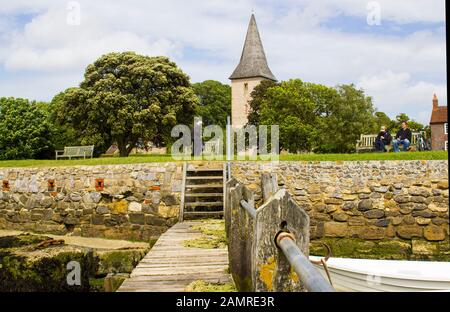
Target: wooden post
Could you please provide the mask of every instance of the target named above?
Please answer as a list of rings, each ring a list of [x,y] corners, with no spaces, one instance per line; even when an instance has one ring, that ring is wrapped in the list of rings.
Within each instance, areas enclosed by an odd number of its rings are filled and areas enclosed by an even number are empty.
[[[244,200],[252,204],[254,203],[253,198],[253,193],[242,185],[238,184],[230,188],[230,221],[228,241],[229,261],[230,270],[237,289],[241,292],[247,292],[255,290],[252,283],[252,253],[253,237],[255,225],[255,219],[251,217],[247,211],[240,206],[240,201]]]
[[[261,176],[261,186],[263,201],[265,204],[269,199],[269,198],[277,192],[278,188],[277,176],[276,173],[262,173]]]
[[[225,224],[226,236],[228,239],[229,235],[229,231],[231,223],[231,191],[230,193],[231,188],[237,186],[238,182],[235,178],[231,178],[230,180],[225,183],[224,205],[224,216]]]
[[[181,194],[181,198],[179,216],[179,222],[183,222],[184,218],[184,212],[186,185],[187,166],[187,162],[185,162],[183,163],[182,172],[182,177]]]
[[[256,226],[254,236],[252,272],[254,291],[275,292],[304,291],[297,274],[291,268],[286,258],[280,249],[275,246],[275,236],[281,231],[289,231],[296,239],[296,244],[307,258],[309,253],[309,217],[305,211],[294,201],[285,189],[280,189],[262,206],[256,210]]]

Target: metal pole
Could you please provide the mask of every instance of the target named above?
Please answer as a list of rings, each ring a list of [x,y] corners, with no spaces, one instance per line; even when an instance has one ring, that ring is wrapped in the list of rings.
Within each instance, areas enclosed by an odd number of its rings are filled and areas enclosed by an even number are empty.
[[[234,144],[234,137],[232,137],[231,119],[230,116],[227,116],[226,136],[226,159],[228,163],[227,166],[228,179],[231,179],[231,163],[230,163],[232,156],[232,150],[234,150],[234,146],[231,144]]]
[[[247,202],[245,200],[241,200],[240,205],[249,213],[252,218],[255,218],[256,216],[256,209]]]
[[[334,292],[334,289],[326,280],[320,273],[310,262],[303,254],[292,238],[292,234],[283,232],[278,235],[276,240],[278,246],[283,252],[290,264],[292,266],[302,282],[306,289],[311,292]]]

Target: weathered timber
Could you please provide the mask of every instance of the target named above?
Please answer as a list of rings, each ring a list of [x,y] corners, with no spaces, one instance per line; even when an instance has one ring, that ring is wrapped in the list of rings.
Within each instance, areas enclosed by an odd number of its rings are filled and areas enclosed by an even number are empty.
[[[132,272],[129,279],[125,280],[118,291],[123,292],[149,292],[153,291],[160,292],[182,292],[193,281],[201,280],[211,283],[230,283],[230,276],[227,272],[228,268],[228,257],[227,250],[223,248],[214,249],[185,247],[183,244],[185,240],[189,240],[200,238],[203,234],[199,231],[192,228],[193,226],[203,224],[202,221],[187,221],[178,223],[161,236],[149,252],[141,261]]]
[[[230,219],[230,224],[228,240],[228,245],[230,266],[230,270],[237,289],[242,292],[253,291],[252,276],[252,252],[253,236],[255,225],[255,219],[243,209],[240,206],[241,199],[247,201],[250,205],[254,206],[253,192],[249,190],[241,184],[238,184],[230,188],[230,207],[231,209],[229,213]]]
[[[229,237],[229,233],[231,213],[231,194],[230,190],[233,186],[234,188],[238,182],[235,178],[231,178],[230,180],[226,182],[225,186],[224,207],[224,213],[225,225],[226,235],[227,239]]]
[[[305,211],[294,201],[285,189],[279,189],[269,200],[269,201],[257,209],[256,216],[256,227],[254,236],[252,272],[254,288],[255,291],[273,291],[277,292],[296,291],[304,291],[299,278],[292,269],[288,261],[280,249],[276,247],[274,241],[277,235],[281,231],[289,231],[296,239],[296,244],[307,258],[308,257],[309,233],[309,217]]]
[[[265,172],[261,174],[261,188],[263,200],[264,203],[268,201],[270,197],[276,193],[278,189],[278,186],[277,177],[276,173],[267,173]]]

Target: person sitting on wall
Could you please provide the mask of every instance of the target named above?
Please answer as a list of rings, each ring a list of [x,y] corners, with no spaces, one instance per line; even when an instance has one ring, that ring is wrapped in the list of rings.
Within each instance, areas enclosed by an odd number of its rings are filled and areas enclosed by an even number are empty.
[[[375,141],[375,145],[376,151],[386,152],[386,150],[385,146],[390,144],[392,139],[392,138],[389,132],[387,131],[385,126],[382,126],[380,131]]]
[[[408,124],[406,121],[402,121],[401,129],[397,132],[395,139],[393,141],[393,146],[394,152],[400,152],[399,145],[403,145],[403,151],[408,151],[408,149],[411,143],[412,137],[412,133],[410,129],[408,128]]]

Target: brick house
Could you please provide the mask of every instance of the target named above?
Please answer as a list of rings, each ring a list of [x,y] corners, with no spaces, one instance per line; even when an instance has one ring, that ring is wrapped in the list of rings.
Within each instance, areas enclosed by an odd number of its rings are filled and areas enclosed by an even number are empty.
[[[433,101],[433,108],[430,122],[431,132],[431,138],[432,150],[448,150],[448,123],[447,106],[438,106],[438,99],[436,94],[434,94]]]

